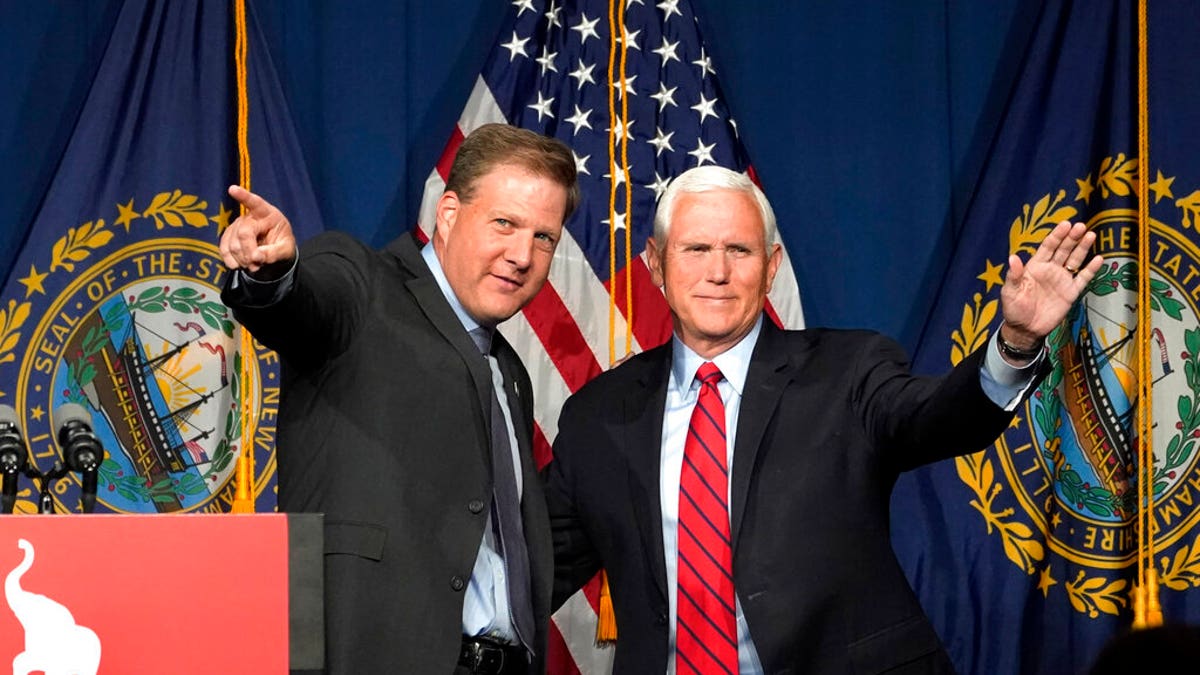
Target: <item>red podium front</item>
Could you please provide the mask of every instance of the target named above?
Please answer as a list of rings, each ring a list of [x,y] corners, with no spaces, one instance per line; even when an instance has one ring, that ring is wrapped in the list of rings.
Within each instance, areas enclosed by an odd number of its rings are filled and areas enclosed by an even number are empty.
[[[62,672],[117,675],[140,673],[263,675],[297,669],[319,669],[323,660],[321,517],[308,514],[183,514],[175,515],[0,515],[0,568],[6,604],[0,606],[0,664],[14,663],[14,672]]]

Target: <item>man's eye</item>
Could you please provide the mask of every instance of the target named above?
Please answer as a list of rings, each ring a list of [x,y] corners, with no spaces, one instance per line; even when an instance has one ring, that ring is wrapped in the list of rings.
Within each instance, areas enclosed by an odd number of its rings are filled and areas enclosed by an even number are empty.
[[[502,218],[497,218],[494,222],[501,227],[505,227],[506,228],[511,226],[511,222],[506,219]]]

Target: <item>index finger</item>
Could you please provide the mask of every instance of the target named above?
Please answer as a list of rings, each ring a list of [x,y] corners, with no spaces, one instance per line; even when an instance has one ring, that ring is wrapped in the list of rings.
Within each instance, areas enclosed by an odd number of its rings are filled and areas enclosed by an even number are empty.
[[[263,217],[269,215],[274,207],[268,202],[260,196],[243,188],[238,185],[232,185],[227,189],[228,194],[245,207],[248,214],[254,217]]]

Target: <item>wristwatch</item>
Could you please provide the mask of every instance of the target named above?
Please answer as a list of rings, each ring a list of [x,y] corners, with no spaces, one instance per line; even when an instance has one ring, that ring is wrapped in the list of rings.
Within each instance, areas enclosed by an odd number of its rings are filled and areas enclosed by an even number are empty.
[[[997,344],[1001,353],[1005,356],[1017,361],[1031,361],[1037,357],[1042,351],[1044,347],[1044,341],[1040,340],[1036,347],[1029,349],[1020,349],[1006,342],[1002,335],[1001,331],[997,330]]]

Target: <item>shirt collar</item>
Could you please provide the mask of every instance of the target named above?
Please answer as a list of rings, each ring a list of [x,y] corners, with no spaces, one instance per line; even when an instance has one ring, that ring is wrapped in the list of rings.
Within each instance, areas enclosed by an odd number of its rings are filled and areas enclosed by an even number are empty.
[[[480,327],[479,323],[471,317],[463,307],[452,289],[434,249],[433,241],[430,241],[421,251],[421,255],[432,273],[437,284],[459,320],[468,333]]]
[[[761,331],[763,317],[761,313],[752,328],[736,345],[711,359],[717,366],[724,377],[740,397],[743,393],[752,354]],[[706,361],[683,343],[677,336],[672,336],[672,353],[671,382],[669,386],[675,388],[680,396],[685,396],[694,383],[696,371]]]

